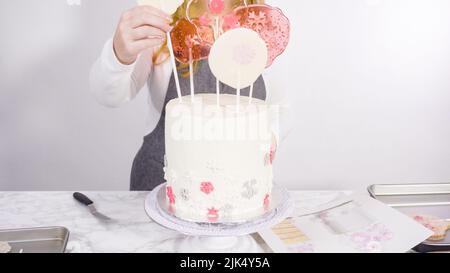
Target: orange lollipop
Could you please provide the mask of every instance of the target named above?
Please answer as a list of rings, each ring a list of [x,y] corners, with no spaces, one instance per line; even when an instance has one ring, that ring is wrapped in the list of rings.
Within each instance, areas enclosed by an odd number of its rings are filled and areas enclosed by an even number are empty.
[[[179,19],[171,32],[171,37],[173,44],[176,59],[180,62],[185,63],[206,59],[213,44],[220,34],[219,27],[220,21],[225,14],[225,0],[190,0],[186,6],[186,10],[185,19]],[[245,3],[245,1],[241,1],[233,5],[240,5]],[[190,51],[192,51],[192,59],[190,59]],[[198,12],[206,10],[206,11],[202,13]]]
[[[206,59],[214,42],[214,32],[211,26],[207,25],[202,25],[198,19],[190,21],[186,19],[180,19],[171,32],[171,38],[173,43],[174,53],[177,60],[183,63],[189,63],[190,59],[190,48],[192,51],[192,61]]]

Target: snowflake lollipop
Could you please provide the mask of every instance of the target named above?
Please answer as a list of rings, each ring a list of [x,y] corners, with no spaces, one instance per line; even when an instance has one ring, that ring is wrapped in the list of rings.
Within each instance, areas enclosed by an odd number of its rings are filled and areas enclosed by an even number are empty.
[[[211,49],[209,57],[209,66],[214,76],[222,82],[238,90],[249,86],[254,83],[264,70],[267,60],[268,54],[267,47],[263,39],[253,30],[246,28],[238,28],[229,31],[220,36]]]
[[[236,8],[233,12],[224,17],[223,31],[225,32],[240,27],[252,29],[257,32],[266,43],[268,50],[268,61],[266,67],[269,67],[277,57],[283,53],[289,43],[290,27],[289,21],[280,9],[266,5],[250,5]]]

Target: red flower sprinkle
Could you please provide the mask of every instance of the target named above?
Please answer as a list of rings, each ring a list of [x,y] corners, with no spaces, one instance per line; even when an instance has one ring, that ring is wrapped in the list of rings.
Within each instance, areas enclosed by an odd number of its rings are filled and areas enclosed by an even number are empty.
[[[264,204],[264,209],[268,210],[270,205],[270,195],[268,194],[267,193],[264,199],[263,206]]]
[[[273,164],[273,162],[275,158],[275,154],[276,152],[274,147],[272,146],[271,145],[269,156],[270,164]]]
[[[218,210],[213,207],[209,209],[208,210],[207,216],[209,221],[212,222],[217,222],[217,221],[219,217],[219,213],[218,215],[219,210]]]
[[[214,187],[212,183],[210,182],[202,182],[200,188],[200,189],[203,193],[208,194],[212,193],[214,191]]]
[[[171,186],[167,186],[166,188],[166,192],[169,202],[171,205],[175,204],[175,196],[173,192],[173,190]]]

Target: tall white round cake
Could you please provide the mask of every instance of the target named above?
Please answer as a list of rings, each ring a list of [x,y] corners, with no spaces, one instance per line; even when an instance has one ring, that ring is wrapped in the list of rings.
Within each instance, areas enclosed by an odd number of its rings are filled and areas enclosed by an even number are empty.
[[[272,168],[272,131],[269,123],[270,108],[263,100],[254,99],[249,103],[249,97],[241,97],[237,105],[237,96],[231,95],[220,95],[219,105],[215,94],[195,95],[194,101],[190,96],[183,97],[183,100],[175,99],[169,102],[166,108],[166,118],[165,139],[166,145],[165,172],[167,201],[173,214],[182,219],[195,222],[227,223],[248,221],[264,214],[269,208],[272,186],[273,173]]]

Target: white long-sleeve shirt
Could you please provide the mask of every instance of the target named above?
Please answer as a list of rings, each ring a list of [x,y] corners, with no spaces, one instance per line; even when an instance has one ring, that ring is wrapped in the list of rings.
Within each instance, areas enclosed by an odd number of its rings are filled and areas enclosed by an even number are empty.
[[[164,105],[164,101],[171,76],[173,72],[171,64],[168,60],[162,64],[152,64],[152,57],[155,49],[149,49],[141,53],[133,64],[125,65],[119,62],[114,52],[112,38],[106,42],[100,56],[94,64],[90,74],[90,82],[91,90],[100,104],[110,107],[118,107],[134,99],[138,93],[144,90],[148,93],[148,104],[149,106],[146,132],[149,133],[155,128],[160,118]],[[289,111],[289,102],[287,94],[288,90],[287,86],[288,80],[283,70],[288,68],[283,66],[283,60],[287,56],[280,56],[271,67],[266,70],[263,75],[265,83],[267,94],[266,102],[272,105],[278,105],[280,110],[279,121],[277,125],[280,133],[274,132],[279,142],[287,135],[291,126]],[[147,88],[143,88],[147,84]]]

